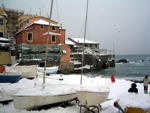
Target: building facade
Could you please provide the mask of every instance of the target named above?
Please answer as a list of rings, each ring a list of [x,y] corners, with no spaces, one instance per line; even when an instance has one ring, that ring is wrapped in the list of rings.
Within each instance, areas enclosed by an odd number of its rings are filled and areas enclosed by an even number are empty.
[[[41,67],[44,63],[46,46],[48,43],[48,53],[47,62],[49,62],[48,64],[56,64],[60,61],[60,57],[61,51],[59,46],[57,45],[61,44],[65,44],[65,29],[62,29],[62,26],[60,25],[56,22],[52,20],[50,22],[47,18],[39,16],[30,16],[22,15],[18,20],[18,25],[17,23],[18,29],[18,33],[17,31],[15,35],[16,39],[16,47],[17,59],[21,59],[23,63],[30,61],[34,61],[35,63],[35,59],[39,59],[40,61],[41,62],[37,61],[36,63],[38,62]],[[20,52],[20,48],[21,46],[21,50]],[[52,65],[48,65],[50,66]]]
[[[62,51],[61,56],[60,63],[59,64],[59,68],[61,73],[66,74],[73,72],[74,68],[74,66],[73,62],[70,62],[70,47],[66,45],[62,44],[61,43],[60,47]]]
[[[68,40],[72,42],[74,45],[74,50],[78,51],[79,50],[80,51],[82,47],[83,49],[83,46],[87,48],[91,48],[90,49],[95,51],[99,50],[99,43],[97,42],[92,41],[88,40],[87,41],[86,39],[84,44],[84,39],[78,38],[72,38],[68,37]]]
[[[17,31],[17,23],[19,16],[23,15],[25,13],[22,11],[10,9],[3,7],[4,8],[0,7],[0,37],[4,37],[10,39],[10,43],[13,44],[15,44],[15,38],[14,36]]]
[[[2,7],[1,9],[0,7],[0,37],[2,37],[7,38],[8,36],[7,30],[8,32],[7,25],[7,18],[8,20],[7,15]]]
[[[65,44],[65,29],[62,29],[62,28],[57,22],[53,21],[52,22],[50,25],[50,29],[49,27],[49,23],[48,19],[47,19],[44,17],[30,17],[32,18],[25,17],[23,20],[23,18],[18,20],[18,32],[16,34],[16,44],[46,44],[47,42],[47,38],[49,38],[48,44],[52,44],[54,45],[61,44]],[[49,28],[50,30],[50,35],[47,34],[48,30]]]

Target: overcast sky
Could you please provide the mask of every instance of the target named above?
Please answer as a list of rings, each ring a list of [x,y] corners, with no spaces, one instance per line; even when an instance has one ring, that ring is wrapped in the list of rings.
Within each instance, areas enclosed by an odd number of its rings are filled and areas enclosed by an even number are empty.
[[[88,18],[87,33],[86,39],[100,43],[100,48],[103,49],[113,50],[115,47],[115,54],[150,54],[150,0],[89,0]],[[84,30],[85,17],[86,5],[87,0],[54,0],[52,19],[57,21],[62,24],[62,25],[66,30],[66,38],[68,37],[83,38]],[[26,13],[35,14],[45,16],[49,15],[50,5],[50,0],[0,0],[0,5],[5,4],[3,5],[7,8],[22,10]]]

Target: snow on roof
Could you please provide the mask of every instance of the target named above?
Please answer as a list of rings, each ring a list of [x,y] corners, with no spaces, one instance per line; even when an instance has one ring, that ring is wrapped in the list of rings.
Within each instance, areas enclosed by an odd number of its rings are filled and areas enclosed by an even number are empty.
[[[31,24],[24,27],[22,28],[24,29],[22,29],[15,34],[17,34],[24,30],[27,30],[28,27],[34,24],[45,25],[49,25],[49,22],[46,21],[42,19],[41,19],[39,20],[38,20],[32,23]],[[50,23],[50,26],[58,26],[58,27],[62,25]]]
[[[9,44],[10,40],[6,38],[0,37],[0,46],[4,46],[2,47],[7,46],[11,45]]]
[[[0,40],[3,41],[10,41],[10,40],[6,38],[0,37]]]
[[[9,46],[11,44],[7,43],[0,43],[0,46]]]
[[[65,40],[65,44],[70,45],[75,45],[75,43],[73,43],[73,42],[69,40]]]
[[[42,35],[49,35],[47,34],[54,35],[61,35],[58,33],[51,32],[47,32]]]
[[[76,38],[69,38],[75,41],[77,43],[84,43],[84,39]],[[98,44],[98,42],[96,42],[85,39],[85,43],[94,44]]]
[[[49,22],[46,21],[42,19],[39,20],[32,23],[36,24],[47,25],[49,25]],[[61,26],[59,24],[55,24],[51,23],[50,25],[53,26]]]
[[[44,20],[40,19],[40,20],[33,22],[36,24],[49,25],[49,22],[48,22]]]

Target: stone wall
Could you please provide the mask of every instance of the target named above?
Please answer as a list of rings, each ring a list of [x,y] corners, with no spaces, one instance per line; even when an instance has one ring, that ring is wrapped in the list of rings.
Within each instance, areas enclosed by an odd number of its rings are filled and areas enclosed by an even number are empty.
[[[114,60],[115,56],[116,55],[97,55],[85,54],[84,57],[83,66],[88,65],[92,66],[91,67],[91,70],[98,70],[105,69],[109,67],[115,67],[115,58]],[[76,54],[72,55],[72,56],[74,60],[79,60],[77,61],[82,62],[82,54]]]
[[[61,71],[58,73],[67,74],[72,73],[74,69],[74,65],[73,62],[64,61],[60,61],[59,67],[59,71]]]

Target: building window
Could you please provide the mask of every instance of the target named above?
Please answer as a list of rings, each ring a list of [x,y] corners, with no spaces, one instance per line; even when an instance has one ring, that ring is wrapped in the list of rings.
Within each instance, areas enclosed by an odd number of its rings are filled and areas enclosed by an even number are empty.
[[[39,27],[43,30],[44,29],[44,25],[42,25]]]
[[[56,42],[56,36],[54,35],[52,35],[52,42]]]
[[[26,20],[26,24],[29,24],[29,20],[30,19]]]
[[[5,24],[3,23],[3,19],[0,19],[0,25],[1,25]]]
[[[56,29],[56,28],[57,27],[53,26],[51,27],[54,32]]]
[[[23,23],[20,24],[20,30],[23,26]]]
[[[66,50],[62,50],[62,53],[65,54],[68,52]]]
[[[27,41],[32,41],[33,35],[32,33],[28,33],[27,36]]]
[[[3,37],[3,32],[0,32],[0,37]]]

